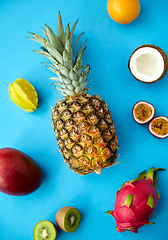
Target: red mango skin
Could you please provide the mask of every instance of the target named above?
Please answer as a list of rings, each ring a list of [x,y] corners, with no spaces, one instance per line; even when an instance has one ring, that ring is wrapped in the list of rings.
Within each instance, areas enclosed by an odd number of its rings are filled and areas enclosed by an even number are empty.
[[[12,148],[1,148],[0,151],[0,191],[6,194],[12,195],[15,196],[21,196],[29,194],[33,192],[39,188],[42,182],[42,172],[40,167],[31,157],[24,153],[16,149]]]

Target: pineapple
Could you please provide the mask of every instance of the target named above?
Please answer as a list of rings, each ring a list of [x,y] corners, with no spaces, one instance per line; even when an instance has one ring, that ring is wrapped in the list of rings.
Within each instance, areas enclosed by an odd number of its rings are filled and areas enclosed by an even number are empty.
[[[82,43],[76,54],[76,46],[83,33],[80,34],[72,44],[75,29],[77,21],[73,25],[71,31],[68,23],[65,33],[64,30],[62,21],[60,11],[58,15],[57,32],[57,37],[50,27],[45,24],[46,29],[42,28],[46,38],[42,37],[37,34],[29,32],[34,37],[29,37],[43,45],[41,50],[35,50],[35,52],[39,53],[50,60],[52,64],[44,63],[46,67],[55,73],[57,77],[51,77],[50,79],[54,80],[55,88],[64,96],[64,100],[58,102],[52,110],[52,124],[56,138],[65,162],[66,162],[71,170],[81,175],[84,175],[95,172],[99,175],[102,169],[113,165],[118,157],[118,143],[114,125],[110,112],[105,101],[103,101],[98,95],[91,95],[87,93],[88,89],[87,84],[90,79],[87,78],[90,72],[90,65],[82,65],[82,56],[87,46],[84,47],[86,41]]]

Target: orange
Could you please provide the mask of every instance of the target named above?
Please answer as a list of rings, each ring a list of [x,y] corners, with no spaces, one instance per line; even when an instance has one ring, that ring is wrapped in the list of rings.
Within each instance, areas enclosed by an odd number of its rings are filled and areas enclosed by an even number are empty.
[[[128,24],[133,21],[139,16],[140,10],[140,5],[139,0],[108,0],[107,7],[107,9],[108,13],[113,20],[119,23],[124,24]]]

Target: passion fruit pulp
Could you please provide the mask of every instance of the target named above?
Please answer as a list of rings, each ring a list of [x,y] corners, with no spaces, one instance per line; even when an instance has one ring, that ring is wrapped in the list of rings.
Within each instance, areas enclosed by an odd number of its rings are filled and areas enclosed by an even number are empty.
[[[144,124],[148,122],[153,118],[155,113],[155,109],[153,105],[151,103],[144,101],[138,101],[134,106],[132,111],[133,117],[136,122],[140,124]]]
[[[149,127],[149,129],[150,133],[156,137],[160,138],[164,138],[168,137],[168,118],[164,116],[160,116],[155,118],[150,122]]]

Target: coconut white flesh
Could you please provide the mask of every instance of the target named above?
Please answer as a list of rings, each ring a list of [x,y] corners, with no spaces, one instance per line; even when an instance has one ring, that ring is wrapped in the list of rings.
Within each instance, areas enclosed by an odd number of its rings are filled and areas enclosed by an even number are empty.
[[[162,54],[156,49],[152,47],[143,47],[138,49],[135,51],[130,60],[130,69],[133,75],[134,76],[138,79],[144,82],[150,82],[148,83],[155,81],[160,78],[160,77],[163,73],[164,69],[164,60]]]

